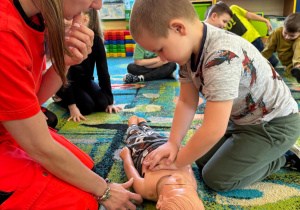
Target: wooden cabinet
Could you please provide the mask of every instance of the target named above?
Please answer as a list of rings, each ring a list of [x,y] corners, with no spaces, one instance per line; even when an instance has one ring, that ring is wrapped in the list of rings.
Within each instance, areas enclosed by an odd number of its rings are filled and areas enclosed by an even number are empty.
[[[243,8],[252,12],[262,12],[266,15],[270,15],[287,16],[292,13],[298,10],[300,10],[299,0],[221,0],[224,2],[229,6],[233,5],[237,5]],[[213,0],[213,3],[215,3],[219,0]]]

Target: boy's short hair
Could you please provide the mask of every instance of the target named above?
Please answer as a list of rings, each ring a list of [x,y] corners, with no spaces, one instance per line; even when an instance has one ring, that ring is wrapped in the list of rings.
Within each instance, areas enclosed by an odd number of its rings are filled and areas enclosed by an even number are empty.
[[[197,14],[193,6],[189,0],[135,0],[131,13],[130,20],[130,32],[134,39],[138,38],[143,31],[145,31],[154,37],[168,37],[168,32],[169,24],[172,19],[179,18],[184,18],[190,21],[193,21],[198,18]]]
[[[213,5],[208,8],[207,9],[205,13],[205,19],[209,18],[213,13],[215,13],[219,16],[224,15],[222,14],[227,13],[231,18],[233,15],[232,11],[227,4],[222,1],[218,1],[217,3]]]
[[[300,32],[300,13],[298,12],[294,13],[293,13],[289,15],[288,16],[285,20],[284,23],[284,27],[287,32],[292,33]]]

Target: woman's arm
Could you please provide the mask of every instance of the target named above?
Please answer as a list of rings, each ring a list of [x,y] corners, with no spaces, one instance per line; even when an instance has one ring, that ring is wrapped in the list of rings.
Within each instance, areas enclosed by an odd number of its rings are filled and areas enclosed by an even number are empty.
[[[40,163],[44,168],[57,177],[70,184],[82,190],[97,196],[102,196],[108,187],[105,180],[85,166],[81,161],[68,150],[52,139],[45,121],[43,113],[40,111],[39,113],[27,119],[10,121],[2,121],[3,125],[12,136],[28,155],[30,157]],[[129,192],[124,188],[128,188],[133,184],[130,181],[124,184],[110,183],[111,188],[110,192],[112,196],[107,200],[101,203],[108,209],[119,209],[127,206],[129,208],[134,209],[134,205],[130,201],[139,203],[142,202],[142,197],[137,194]]]
[[[28,155],[30,157],[40,163],[44,168],[57,177],[79,188],[80,189],[95,195],[103,195],[107,185],[103,179],[88,168],[75,157],[72,153],[55,141],[54,141],[49,132],[42,112],[40,111],[39,113],[27,119],[10,121],[3,121],[2,123],[7,130]]]

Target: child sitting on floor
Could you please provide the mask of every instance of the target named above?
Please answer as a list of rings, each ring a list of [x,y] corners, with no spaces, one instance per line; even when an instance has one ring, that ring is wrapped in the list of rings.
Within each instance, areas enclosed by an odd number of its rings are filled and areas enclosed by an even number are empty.
[[[124,162],[124,169],[128,179],[134,178],[133,186],[134,190],[144,198],[153,201],[157,201],[156,208],[163,210],[165,209],[180,210],[184,209],[189,210],[202,210],[204,207],[197,193],[197,184],[192,169],[190,165],[181,168],[177,170],[164,170],[153,172],[147,169],[142,163],[145,157],[152,151],[167,142],[168,138],[160,135],[153,130],[147,123],[145,119],[132,116],[128,121],[128,126],[126,142],[128,146],[121,149],[120,156]]]
[[[285,71],[293,76],[297,79],[298,83],[300,83],[300,36],[299,38],[300,32],[300,13],[293,13],[288,16],[284,22],[284,27],[280,27],[276,29],[272,32],[267,40],[265,48],[262,52],[263,56],[268,59],[272,56],[274,52],[278,52],[278,57],[282,65],[286,66]]]
[[[143,81],[148,81],[160,79],[170,78],[175,79],[175,71],[177,67],[175,62],[161,61],[160,57],[156,54],[145,50],[138,44],[135,45],[135,46],[133,58],[134,59],[134,63],[128,64],[127,69],[128,73],[124,76],[123,80],[125,83],[129,83]]]

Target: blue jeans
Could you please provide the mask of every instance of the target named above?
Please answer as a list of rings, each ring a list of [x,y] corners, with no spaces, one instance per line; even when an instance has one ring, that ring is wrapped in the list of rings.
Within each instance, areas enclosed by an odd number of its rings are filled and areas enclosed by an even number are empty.
[[[260,51],[261,52],[262,52],[264,48],[264,45],[260,37],[256,39],[251,43]],[[278,60],[273,54],[268,60],[272,65],[275,68],[277,65],[279,61]]]

